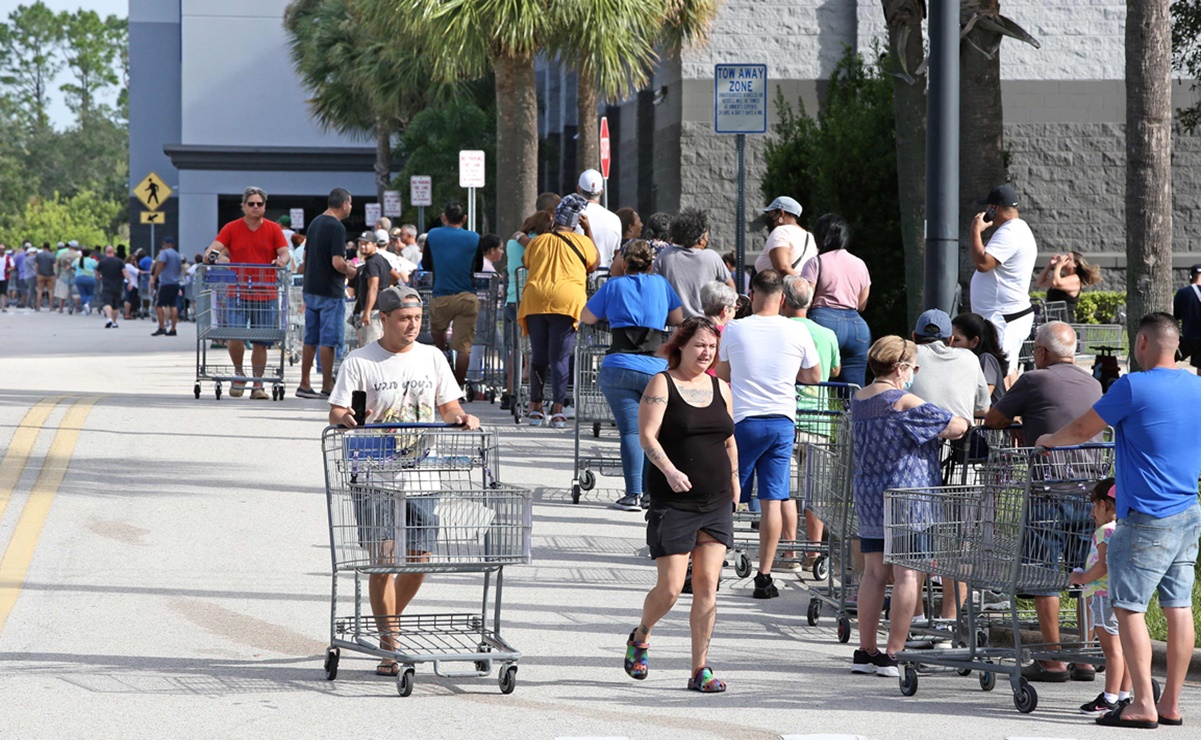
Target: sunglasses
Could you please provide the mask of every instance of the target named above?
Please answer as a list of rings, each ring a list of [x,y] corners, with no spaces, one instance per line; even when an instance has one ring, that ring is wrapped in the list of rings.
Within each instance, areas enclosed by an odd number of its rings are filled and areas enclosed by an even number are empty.
[[[265,207],[265,202],[246,202],[244,205],[251,208],[258,208]]]

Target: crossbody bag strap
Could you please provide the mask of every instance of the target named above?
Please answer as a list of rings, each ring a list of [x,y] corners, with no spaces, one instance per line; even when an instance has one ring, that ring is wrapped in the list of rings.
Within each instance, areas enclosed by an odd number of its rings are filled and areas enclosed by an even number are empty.
[[[588,267],[588,262],[584,256],[572,241],[559,232],[552,232],[557,236],[577,255],[584,267],[586,272]]]

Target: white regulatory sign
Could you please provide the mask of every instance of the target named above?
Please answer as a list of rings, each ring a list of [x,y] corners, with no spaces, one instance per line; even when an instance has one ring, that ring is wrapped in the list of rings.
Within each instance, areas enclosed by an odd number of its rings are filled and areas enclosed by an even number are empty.
[[[715,67],[714,109],[714,132],[721,134],[761,134],[767,131],[767,67],[763,64],[720,64]]]
[[[291,221],[292,229],[297,230],[303,229],[305,225],[304,210],[303,208],[291,208],[289,213]]]
[[[412,206],[432,206],[432,176],[411,176],[410,181],[410,202]]]
[[[461,150],[459,154],[459,187],[464,188],[480,188],[485,186],[485,152],[481,150]]]
[[[381,218],[381,204],[374,202],[365,203],[365,223],[369,229],[374,229],[374,224]]]
[[[384,191],[383,214],[390,218],[399,218],[402,214],[402,203],[401,196],[399,191],[388,190]]]

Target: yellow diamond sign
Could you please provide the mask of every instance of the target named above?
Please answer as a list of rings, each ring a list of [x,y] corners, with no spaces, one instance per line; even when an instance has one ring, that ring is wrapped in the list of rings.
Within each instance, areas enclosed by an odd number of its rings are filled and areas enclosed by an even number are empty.
[[[158,225],[162,225],[166,223],[166,214],[153,211],[145,211],[140,213],[140,224]]]
[[[160,209],[167,199],[173,194],[173,190],[155,173],[151,172],[134,188],[133,193],[144,205],[148,209],[152,211]]]

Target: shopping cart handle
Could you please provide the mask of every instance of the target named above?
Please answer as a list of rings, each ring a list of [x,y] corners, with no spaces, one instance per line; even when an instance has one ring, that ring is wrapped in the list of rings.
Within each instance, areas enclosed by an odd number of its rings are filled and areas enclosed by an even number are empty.
[[[336,425],[329,427],[336,429],[436,429],[463,428],[467,425],[463,423],[431,423],[376,423],[361,425],[351,428],[344,425]]]

